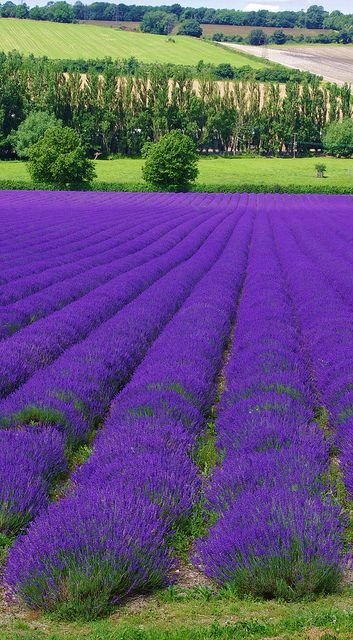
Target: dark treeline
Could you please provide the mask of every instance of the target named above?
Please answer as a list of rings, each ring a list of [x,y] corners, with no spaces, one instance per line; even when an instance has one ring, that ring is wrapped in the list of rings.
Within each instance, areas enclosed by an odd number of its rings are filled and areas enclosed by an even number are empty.
[[[58,71],[55,65],[45,60],[36,60],[13,53],[8,55],[0,54],[0,157],[5,158],[14,157],[13,133],[32,111],[41,111],[53,115],[80,134],[91,156],[98,154],[105,156],[115,153],[138,155],[145,143],[159,140],[162,135],[174,129],[179,129],[190,136],[196,143],[200,152],[281,154],[293,153],[293,144],[298,153],[307,153],[310,148],[321,149],[322,135],[326,124],[352,115],[350,89],[346,86],[341,88],[335,85],[322,87],[317,79],[310,82],[265,85],[251,81],[246,82],[220,83],[206,78],[194,81],[181,69],[171,80],[165,69],[157,66],[148,73],[132,76],[119,73],[114,65],[108,65],[103,75],[96,72],[83,75],[78,72],[65,73]]]
[[[328,12],[320,5],[312,5],[305,11],[269,11],[265,9],[256,11],[244,11],[229,9],[216,9],[201,7],[197,8],[183,7],[177,3],[169,6],[129,5],[104,2],[95,2],[91,4],[84,4],[80,0],[71,5],[64,1],[54,2],[49,2],[46,6],[29,8],[25,3],[17,5],[9,0],[0,6],[0,16],[5,17],[30,18],[36,20],[45,20],[61,22],[71,22],[83,20],[132,21],[141,22],[146,12],[157,9],[174,14],[178,21],[194,19],[202,23],[209,24],[283,28],[288,27],[295,28],[343,30],[353,26],[353,14],[346,15],[339,11]]]
[[[349,44],[353,42],[353,26],[337,31],[326,30],[319,32],[313,31],[310,33],[288,33],[281,29],[275,30],[269,37],[262,28],[257,28],[250,31],[248,35],[244,36],[238,34],[234,35],[225,34],[222,32],[215,32],[210,39],[216,42],[226,42],[245,43],[257,46],[262,46],[268,44],[282,45],[288,42],[303,43],[330,44],[328,43]]]

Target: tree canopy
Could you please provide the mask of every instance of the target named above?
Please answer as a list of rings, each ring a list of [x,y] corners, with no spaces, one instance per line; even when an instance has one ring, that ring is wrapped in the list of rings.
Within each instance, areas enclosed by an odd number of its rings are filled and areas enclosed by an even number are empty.
[[[91,182],[95,176],[95,172],[93,162],[87,158],[85,149],[77,132],[70,128],[61,125],[57,125],[47,129],[43,137],[34,145],[29,149],[29,162],[28,166],[32,179],[36,182],[44,182],[55,186],[78,185]]]
[[[153,186],[171,191],[183,191],[187,190],[198,175],[198,167],[197,169],[198,156],[196,146],[190,137],[184,134],[179,130],[174,130],[161,138],[157,143],[148,146],[147,156],[143,170],[143,176],[146,181]]]
[[[265,32],[261,29],[255,29],[250,32],[248,39],[250,45],[260,46],[265,44],[268,42],[268,38]]]
[[[28,158],[30,149],[32,145],[36,144],[45,133],[48,128],[54,126],[58,123],[54,115],[41,111],[35,111],[30,113],[27,117],[19,126],[16,132],[14,132],[12,137],[16,154],[21,158]]]
[[[353,156],[353,121],[351,118],[347,118],[340,122],[333,122],[328,126],[324,136],[324,147],[327,152],[332,155],[346,157]]]
[[[183,35],[195,37],[201,37],[203,32],[200,24],[197,20],[193,19],[189,19],[182,22],[178,31],[178,35]]]
[[[157,10],[171,14],[180,22],[191,19],[207,24],[251,26],[250,27],[300,28],[334,30],[340,31],[353,26],[353,14],[345,14],[336,10],[328,12],[320,5],[311,5],[305,10],[294,11],[288,10],[271,11],[266,9],[243,11],[238,9],[210,8],[202,6],[198,7],[182,7],[178,2],[169,6],[163,5],[159,6],[129,4],[100,1],[87,4],[77,0],[73,6],[61,0],[57,2],[50,1],[44,6],[35,6],[31,8],[24,3],[17,5],[10,0],[6,0],[0,7],[0,17],[8,17],[27,18],[38,20],[75,21],[81,20],[142,21],[146,13]],[[56,8],[56,4],[60,5],[58,12]]]
[[[150,33],[162,35],[166,35],[170,34],[174,27],[177,21],[176,15],[165,11],[159,10],[153,10],[145,13],[141,23],[141,30],[146,33]]]

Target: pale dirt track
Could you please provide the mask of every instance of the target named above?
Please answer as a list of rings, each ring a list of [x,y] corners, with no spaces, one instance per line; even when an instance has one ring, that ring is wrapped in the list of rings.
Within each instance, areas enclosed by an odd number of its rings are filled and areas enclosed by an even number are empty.
[[[220,43],[223,45],[259,57],[265,58],[273,62],[279,63],[285,66],[313,73],[322,76],[324,80],[342,85],[345,83],[353,84],[353,45],[341,45],[335,46],[327,45],[305,46],[286,46],[279,48],[273,48],[258,46],[241,45],[230,43]]]

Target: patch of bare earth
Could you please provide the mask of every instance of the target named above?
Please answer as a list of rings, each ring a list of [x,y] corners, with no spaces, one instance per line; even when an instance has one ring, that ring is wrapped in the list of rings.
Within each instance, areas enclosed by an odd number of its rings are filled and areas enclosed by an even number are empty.
[[[310,72],[321,76],[327,81],[336,83],[342,85],[345,83],[353,84],[353,45],[341,45],[288,46],[289,45],[279,48],[272,48],[265,46],[258,46],[242,45],[230,43],[220,43],[224,46],[281,64],[288,67]]]
[[[214,586],[212,582],[201,570],[194,566],[189,563],[180,561],[178,568],[174,572],[175,583],[178,587],[185,588],[193,588],[201,586],[206,586],[211,588]]]
[[[48,628],[47,624],[40,621],[40,612],[30,610],[23,606],[19,603],[8,600],[2,587],[0,590],[0,630],[13,622],[22,621],[29,624],[32,630],[38,630],[45,632]]]
[[[319,640],[331,632],[327,629],[324,630],[315,628],[311,628],[306,631],[306,634],[307,640]]]

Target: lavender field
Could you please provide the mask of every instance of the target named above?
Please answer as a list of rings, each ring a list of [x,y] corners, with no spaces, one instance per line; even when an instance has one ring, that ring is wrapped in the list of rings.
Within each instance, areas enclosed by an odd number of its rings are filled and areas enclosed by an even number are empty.
[[[290,599],[334,592],[349,572],[351,551],[347,543],[348,507],[353,491],[353,199],[349,196],[250,194],[197,194],[26,192],[0,192],[0,543],[9,549],[3,571],[3,591],[35,609],[56,612],[65,617],[99,617],[131,595],[157,589],[175,581],[178,558],[175,541],[178,532],[187,531],[197,509],[204,526],[189,536],[190,562],[216,586],[227,586],[239,594]]]

